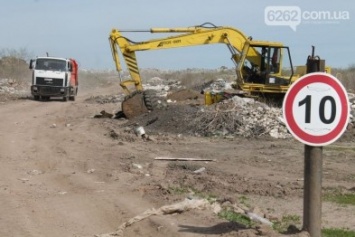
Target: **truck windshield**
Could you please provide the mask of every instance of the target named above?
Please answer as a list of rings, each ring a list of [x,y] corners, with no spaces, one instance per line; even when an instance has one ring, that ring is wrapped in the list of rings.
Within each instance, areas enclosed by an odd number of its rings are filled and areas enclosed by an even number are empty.
[[[62,71],[66,71],[66,61],[62,60],[54,59],[37,59],[36,62],[36,66],[35,68],[39,70],[45,70]]]

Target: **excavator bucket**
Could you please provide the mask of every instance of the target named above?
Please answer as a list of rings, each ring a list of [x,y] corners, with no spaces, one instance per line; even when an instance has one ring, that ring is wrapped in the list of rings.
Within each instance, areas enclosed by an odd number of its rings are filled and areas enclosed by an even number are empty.
[[[158,98],[155,90],[146,90],[144,91],[136,91],[125,97],[124,101],[122,103],[122,111],[126,118],[130,119],[158,108],[161,106],[159,98]]]
[[[137,92],[131,94],[125,97],[124,101],[122,103],[122,111],[126,118],[129,119],[133,118],[140,115],[148,112],[148,110],[145,104],[144,100],[144,96],[142,92],[137,91]]]

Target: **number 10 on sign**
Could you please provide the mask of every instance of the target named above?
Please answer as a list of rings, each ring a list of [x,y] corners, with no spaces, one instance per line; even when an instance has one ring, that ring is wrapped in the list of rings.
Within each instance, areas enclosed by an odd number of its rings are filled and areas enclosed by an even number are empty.
[[[345,130],[348,123],[349,115],[349,103],[346,90],[338,80],[334,76],[324,73],[309,73],[297,80],[290,88],[286,94],[283,105],[283,113],[287,128],[295,138],[306,144],[314,146],[321,146],[330,144],[339,138]]]

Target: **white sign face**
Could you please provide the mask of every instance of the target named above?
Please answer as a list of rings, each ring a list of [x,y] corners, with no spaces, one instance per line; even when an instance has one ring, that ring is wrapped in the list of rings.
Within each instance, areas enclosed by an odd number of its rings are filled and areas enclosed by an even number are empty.
[[[346,91],[340,82],[336,78],[329,74],[316,72],[308,74],[302,77],[295,82],[286,93],[283,105],[283,114],[288,129],[293,136],[300,141],[308,145],[315,146],[321,146],[330,144],[339,138],[345,130],[349,119],[349,102]]]

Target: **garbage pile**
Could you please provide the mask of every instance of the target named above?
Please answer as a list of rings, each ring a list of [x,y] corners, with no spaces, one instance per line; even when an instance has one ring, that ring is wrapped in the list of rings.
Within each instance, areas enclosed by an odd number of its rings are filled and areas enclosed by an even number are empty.
[[[258,137],[266,135],[275,138],[287,138],[291,137],[287,130],[282,118],[282,108],[268,106],[267,104],[256,101],[250,98],[243,98],[236,96],[214,105],[202,108],[196,113],[194,121],[196,132],[202,135],[240,136],[249,138],[252,137]]]
[[[251,98],[244,98],[236,96],[218,103],[206,107],[203,103],[203,95],[198,91],[190,89],[186,89],[177,83],[168,84],[159,78],[154,78],[149,85],[144,84],[144,88],[155,89],[164,101],[165,106],[127,121],[127,126],[138,124],[146,129],[149,134],[160,133],[186,134],[197,136],[214,136],[235,137],[235,136],[248,138],[263,137],[270,137],[278,139],[285,139],[293,137],[288,131],[284,122],[281,107],[276,107],[255,100]],[[355,117],[355,94],[348,94],[351,107],[351,111],[350,120],[348,128],[347,140],[355,140],[354,115]],[[86,102],[109,103],[115,103],[122,102],[124,96],[98,96],[100,97],[90,98]],[[219,91],[229,86],[222,80],[217,80],[215,83],[211,84],[209,90]]]
[[[152,77],[147,83],[143,85],[143,88],[145,88],[145,90],[153,90],[157,91],[157,96],[162,97],[166,97],[169,91],[176,90],[183,88],[180,81],[172,80],[165,80],[158,77]]]
[[[17,80],[11,79],[3,78],[1,79],[0,80],[0,101],[4,101],[21,98],[26,97],[30,95],[29,84],[25,82]]]
[[[282,120],[282,108],[272,107],[249,98],[243,98],[235,96],[230,99],[208,106],[202,105],[195,102],[200,98],[195,97],[197,92],[189,89],[181,90],[181,89],[173,93],[169,94],[169,97],[174,98],[173,102],[168,102],[166,107],[154,110],[149,113],[136,117],[128,121],[126,126],[134,125],[138,124],[144,127],[150,134],[157,133],[163,133],[184,134],[198,136],[220,136],[229,137],[240,136],[248,138],[253,137],[270,136],[276,138],[287,138],[291,137],[287,130],[285,125]],[[188,98],[184,102],[183,98]]]
[[[134,119],[133,123],[139,123],[149,129],[162,132],[183,133],[199,136],[223,136],[228,137],[239,136],[249,138],[267,136],[279,139],[291,138],[292,136],[288,131],[284,122],[281,107],[276,107],[255,100],[250,98],[244,98],[236,96],[222,102],[208,106],[197,106],[193,98],[197,98],[196,95],[199,92],[188,89],[181,89],[174,92],[170,91],[168,97],[175,98],[173,101],[169,100],[168,106],[160,110],[153,111],[147,115]],[[350,122],[348,127],[351,138],[355,132],[353,132],[355,111],[355,95],[349,93],[349,99],[351,106]],[[219,79],[215,84],[212,84],[211,88],[216,90],[220,86],[225,87],[225,83]],[[188,103],[182,103],[184,98],[188,98]]]
[[[354,124],[355,120],[355,94],[351,93],[348,93],[348,97],[349,99],[351,112],[350,113],[350,123]]]

